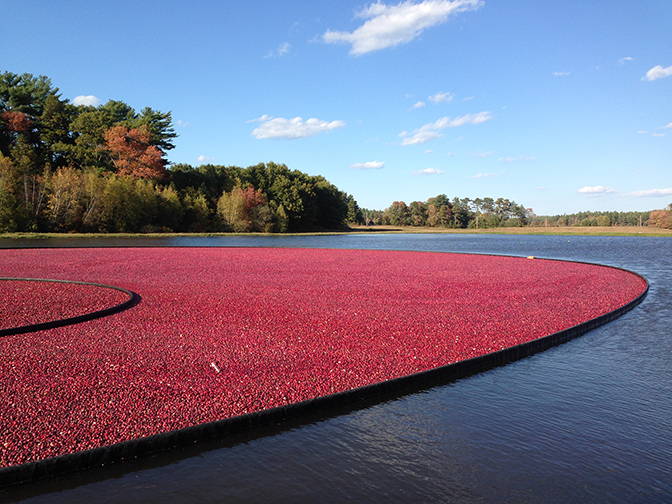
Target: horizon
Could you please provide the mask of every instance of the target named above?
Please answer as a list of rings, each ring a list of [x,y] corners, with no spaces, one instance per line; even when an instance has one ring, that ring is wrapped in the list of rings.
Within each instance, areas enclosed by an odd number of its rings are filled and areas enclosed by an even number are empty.
[[[648,0],[632,6],[604,1],[542,4],[529,1],[434,0],[363,4],[351,1],[328,5],[299,2],[189,3],[119,2],[112,4],[28,0],[3,4],[0,71],[48,76],[63,97],[77,104],[99,104],[118,99],[139,110],[145,107],[172,113],[177,145],[167,156],[171,163],[248,166],[273,161],[311,175],[322,175],[342,191],[352,194],[362,208],[383,210],[396,201],[425,201],[440,194],[463,198],[504,197],[546,216],[590,212],[650,211],[667,207],[672,201],[672,57],[667,44],[672,2]]]

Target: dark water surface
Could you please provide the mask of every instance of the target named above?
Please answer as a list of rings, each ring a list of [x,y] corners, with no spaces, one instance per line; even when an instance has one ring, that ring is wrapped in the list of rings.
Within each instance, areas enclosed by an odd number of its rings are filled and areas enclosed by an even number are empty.
[[[131,463],[121,464],[0,492],[0,502],[205,502],[453,502],[458,503],[505,502],[576,502],[633,503],[672,502],[672,238],[627,237],[448,235],[348,235],[344,236],[188,238],[133,240],[105,239],[81,240],[53,239],[19,244],[23,246],[250,246],[395,249],[500,254],[578,260],[623,267],[644,275],[651,284],[645,301],[624,316],[573,341],[535,356],[446,385],[326,418],[308,418],[305,423],[280,427],[256,435],[212,442]],[[0,240],[0,247],[16,246],[17,241]]]

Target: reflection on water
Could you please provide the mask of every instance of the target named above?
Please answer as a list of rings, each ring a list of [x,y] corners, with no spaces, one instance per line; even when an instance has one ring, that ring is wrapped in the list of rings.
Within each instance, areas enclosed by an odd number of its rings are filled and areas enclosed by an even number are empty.
[[[140,240],[146,246],[259,246],[398,249],[499,254],[581,260],[627,268],[646,276],[651,288],[644,302],[621,318],[571,342],[526,359],[454,383],[326,419],[316,419],[254,439],[244,438],[210,443],[131,464],[125,464],[0,493],[0,500],[35,502],[340,502],[344,501],[431,502],[672,502],[672,308],[672,238],[455,235],[347,235],[343,236],[175,238]],[[138,246],[138,241],[105,239],[105,245]],[[39,240],[40,246],[66,246],[74,242],[60,240]],[[74,246],[91,246],[77,238]],[[100,238],[89,241],[100,246]]]

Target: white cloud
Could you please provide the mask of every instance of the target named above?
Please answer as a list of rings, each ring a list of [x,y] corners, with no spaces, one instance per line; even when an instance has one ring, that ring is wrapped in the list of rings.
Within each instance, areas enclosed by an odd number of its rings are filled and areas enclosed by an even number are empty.
[[[509,156],[505,158],[503,157],[498,160],[499,161],[513,162],[520,161],[528,161],[536,159],[537,158],[533,157],[521,155],[522,156],[516,157]]]
[[[444,173],[444,170],[440,170],[433,168],[429,168],[421,170],[415,171],[414,172],[413,170],[412,175],[431,175],[440,174]]]
[[[350,54],[358,56],[371,52],[410,42],[426,29],[446,22],[451,15],[466,11],[479,9],[485,3],[481,0],[427,0],[417,3],[407,0],[396,5],[388,6],[379,1],[366,7],[357,13],[356,17],[367,20],[362,25],[351,33],[347,32],[327,30],[322,37],[325,43],[342,43],[351,44]]]
[[[374,169],[382,169],[384,166],[384,162],[372,161],[371,162],[359,163],[357,163],[350,165],[350,168],[357,169],[357,170]]]
[[[672,195],[672,188],[663,188],[665,189],[660,189],[640,190],[625,194],[625,196],[642,197],[664,197]]]
[[[571,71],[565,71],[563,72],[554,72],[553,75],[556,76],[567,76],[571,74]]]
[[[649,70],[646,74],[641,80],[644,81],[651,81],[672,75],[672,66],[665,68],[664,69],[661,65],[657,65]]]
[[[200,155],[197,159],[198,162],[205,163],[209,163],[214,161],[216,159],[211,157],[207,157],[204,155]]]
[[[290,51],[290,44],[286,42],[280,44],[276,50],[270,52],[265,58],[277,57],[281,57],[282,56]]]
[[[425,124],[420,128],[415,130],[410,134],[405,131],[398,136],[404,138],[400,145],[417,145],[426,143],[442,136],[438,131],[448,128],[460,126],[468,124],[479,124],[494,118],[486,111],[475,114],[468,114],[452,119],[449,117],[444,117],[432,123]]]
[[[102,103],[100,99],[92,95],[82,95],[75,97],[72,101],[72,103],[77,106],[81,105],[88,106],[96,106]]]
[[[672,128],[672,122],[670,122],[670,123],[663,127],[661,128]]]
[[[428,97],[429,100],[436,104],[438,104],[442,102],[446,102],[448,103],[452,102],[454,95],[451,94],[446,92],[447,93],[438,93]]]
[[[586,186],[576,191],[576,192],[590,196],[597,196],[605,194],[613,193],[617,193],[618,191],[610,187],[604,186],[594,186],[592,187]]]
[[[618,63],[621,64],[623,64],[627,61],[632,61],[635,59],[631,57],[625,57],[620,59],[619,59]]]
[[[418,131],[411,136],[403,139],[401,143],[402,146],[415,145],[421,145],[427,143],[432,140],[439,138],[443,135],[434,131]],[[404,132],[399,136],[406,136],[408,133]]]
[[[422,153],[425,154],[429,154],[433,153],[433,150],[429,149],[427,150],[426,150]]]
[[[471,179],[489,178],[497,176],[498,174],[489,172],[491,173],[479,173],[473,176],[468,177]]]
[[[264,114],[262,117],[248,122],[260,122],[259,126],[253,130],[252,135],[258,139],[294,139],[310,137],[320,133],[343,127],[347,124],[339,120],[329,122],[311,118],[305,121],[300,116],[292,119],[280,118],[276,118]]]
[[[652,136],[655,137],[661,137],[665,136],[665,133],[653,133]]]
[[[466,97],[462,100],[466,101],[473,100],[474,97]]]
[[[473,153],[468,153],[469,156],[474,157],[479,157],[486,158],[494,154],[493,152],[487,151],[481,151],[483,152]]]
[[[636,132],[639,134],[646,134],[649,132],[644,130],[640,130]]]
[[[421,108],[426,106],[425,102],[419,101],[413,106],[414,109]]]
[[[181,120],[177,120],[176,123],[176,125],[181,127],[185,127],[189,126],[189,123]]]

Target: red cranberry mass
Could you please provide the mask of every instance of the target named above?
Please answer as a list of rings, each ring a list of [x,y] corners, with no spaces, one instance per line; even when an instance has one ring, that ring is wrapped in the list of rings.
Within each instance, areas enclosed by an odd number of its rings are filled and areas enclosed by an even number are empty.
[[[0,276],[88,281],[121,287],[141,295],[142,301],[131,309],[99,319],[58,328],[0,338],[0,467],[53,457],[322,396],[422,371],[506,348],[563,330],[621,307],[644,292],[647,283],[635,274],[598,265],[524,258],[421,252],[350,250],[244,248],[95,248],[0,250]],[[75,315],[120,303],[124,297],[119,291],[68,284],[4,281],[0,283],[3,306],[0,315],[0,329]]]

